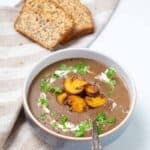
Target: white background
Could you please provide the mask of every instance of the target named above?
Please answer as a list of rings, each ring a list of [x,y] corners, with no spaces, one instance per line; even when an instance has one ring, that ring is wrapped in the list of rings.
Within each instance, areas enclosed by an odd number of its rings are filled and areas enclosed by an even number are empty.
[[[92,48],[96,50],[104,53],[110,56],[118,61],[122,64],[126,66],[131,73],[135,80],[137,88],[138,96],[136,107],[130,124],[124,133],[115,141],[111,145],[107,146],[106,150],[149,150],[150,148],[150,88],[150,0],[121,0],[119,5],[116,11],[111,20],[96,41],[93,43]],[[8,2],[11,6],[13,0],[0,0],[0,4]]]

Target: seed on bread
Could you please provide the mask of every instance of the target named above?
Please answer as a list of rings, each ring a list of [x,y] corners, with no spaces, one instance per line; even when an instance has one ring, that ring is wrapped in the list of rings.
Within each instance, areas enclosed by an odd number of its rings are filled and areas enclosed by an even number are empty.
[[[55,2],[61,7],[70,15],[71,15],[74,20],[75,24],[74,29],[73,27],[73,32],[67,36],[66,37],[61,43],[65,44],[66,43],[74,39],[94,32],[94,25],[91,12],[89,10],[85,5],[80,2],[80,0],[52,0]]]
[[[27,0],[24,5],[15,23],[15,29],[19,32],[23,34],[32,40],[38,43],[44,47],[49,49],[50,51],[54,48],[63,40],[66,35],[72,31],[74,25],[73,20],[65,11],[54,2],[50,0]]]

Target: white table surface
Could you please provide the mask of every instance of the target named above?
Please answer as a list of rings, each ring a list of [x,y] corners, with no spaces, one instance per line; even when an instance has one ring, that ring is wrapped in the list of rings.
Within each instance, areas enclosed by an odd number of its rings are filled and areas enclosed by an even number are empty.
[[[91,47],[110,56],[115,59],[122,64],[124,64],[132,74],[135,80],[137,88],[138,93],[138,97],[136,107],[130,124],[124,133],[115,141],[111,145],[107,146],[105,150],[149,150],[150,140],[150,118],[149,114],[150,110],[150,54],[150,0],[122,0],[121,1],[116,11],[111,20],[98,38]],[[9,2],[12,0],[1,0],[0,4]]]

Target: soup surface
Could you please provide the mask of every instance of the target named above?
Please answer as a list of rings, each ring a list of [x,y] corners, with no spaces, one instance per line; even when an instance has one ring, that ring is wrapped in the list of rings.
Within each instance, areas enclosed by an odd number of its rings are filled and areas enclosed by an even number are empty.
[[[130,96],[126,85],[124,81],[118,74],[114,67],[108,67],[102,63],[87,59],[68,59],[61,61],[57,62],[49,66],[40,72],[31,84],[28,97],[28,102],[31,110],[34,116],[45,126],[49,129],[53,130],[58,133],[69,136],[82,137],[86,137],[91,136],[92,130],[92,120],[96,119],[97,124],[98,126],[97,131],[99,135],[110,130],[119,124],[126,116],[128,112],[130,105]]]

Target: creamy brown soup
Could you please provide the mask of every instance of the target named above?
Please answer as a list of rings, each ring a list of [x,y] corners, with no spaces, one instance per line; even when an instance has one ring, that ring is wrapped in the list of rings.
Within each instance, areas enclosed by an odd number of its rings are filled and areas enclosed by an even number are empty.
[[[57,62],[49,66],[40,72],[37,76],[32,83],[29,91],[28,100],[30,108],[34,116],[45,126],[49,129],[53,130],[58,133],[69,136],[84,137],[91,136],[92,122],[93,118],[97,120],[98,127],[97,132],[101,134],[110,130],[118,125],[126,116],[128,112],[130,105],[130,96],[126,84],[122,78],[118,75],[116,69],[108,67],[102,63],[97,62],[93,60],[85,59],[69,59]],[[65,89],[64,84],[65,80],[71,76],[75,76],[80,79],[85,81],[89,84],[96,86],[100,95],[105,98],[107,102],[103,105],[96,107],[87,106],[86,109],[80,112],[72,111],[66,101],[62,104],[58,103],[57,96],[62,93]],[[84,99],[83,93],[77,94]]]

